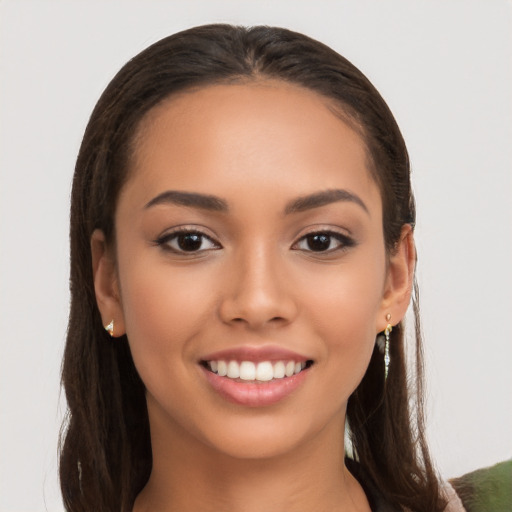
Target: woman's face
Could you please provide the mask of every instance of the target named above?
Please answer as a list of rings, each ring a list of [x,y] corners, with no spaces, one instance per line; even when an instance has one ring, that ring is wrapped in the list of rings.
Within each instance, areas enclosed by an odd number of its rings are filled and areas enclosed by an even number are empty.
[[[174,96],[147,114],[140,129],[131,174],[120,195],[116,215],[116,259],[112,281],[112,301],[98,299],[105,319],[115,318],[117,336],[126,331],[135,364],[146,387],[153,442],[178,436],[181,440],[238,457],[265,457],[280,454],[334,431],[341,438],[347,400],[365,374],[378,332],[384,329],[388,312],[398,322],[393,297],[395,284],[385,255],[380,193],[367,168],[367,156],[360,136],[336,116],[326,99],[300,87],[270,81],[250,84],[212,86]]]

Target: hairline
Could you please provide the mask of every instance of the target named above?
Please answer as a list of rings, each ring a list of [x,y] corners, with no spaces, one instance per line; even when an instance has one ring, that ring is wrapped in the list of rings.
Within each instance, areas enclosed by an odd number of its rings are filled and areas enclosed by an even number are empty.
[[[360,122],[358,114],[353,108],[340,100],[299,82],[256,71],[249,75],[240,74],[206,81],[202,83],[193,84],[178,90],[170,92],[146,110],[134,124],[132,133],[127,139],[126,166],[123,178],[116,202],[125,185],[134,171],[138,148],[145,138],[146,127],[152,122],[151,117],[155,115],[168,104],[181,97],[218,86],[259,85],[274,84],[278,86],[287,86],[312,93],[318,97],[329,111],[342,122],[346,124],[360,139],[363,145],[365,157],[365,166],[370,176],[377,185],[382,199],[383,192],[377,169],[377,164],[374,159],[369,144],[369,137],[364,125]]]

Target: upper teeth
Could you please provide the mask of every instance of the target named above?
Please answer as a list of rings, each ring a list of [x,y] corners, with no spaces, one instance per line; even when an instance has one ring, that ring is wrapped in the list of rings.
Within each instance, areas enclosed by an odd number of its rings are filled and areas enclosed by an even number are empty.
[[[209,369],[220,376],[224,376],[230,378],[250,381],[254,380],[261,381],[269,381],[273,379],[278,379],[291,376],[300,372],[306,366],[306,362],[282,361],[274,362],[266,361],[255,363],[251,361],[226,361],[222,360],[216,361],[207,361]]]

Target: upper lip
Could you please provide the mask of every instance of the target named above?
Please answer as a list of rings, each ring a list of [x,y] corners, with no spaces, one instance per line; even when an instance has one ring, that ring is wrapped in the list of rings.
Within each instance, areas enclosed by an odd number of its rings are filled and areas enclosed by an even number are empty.
[[[217,361],[221,360],[228,361],[249,361],[256,362],[269,361],[271,362],[284,361],[305,362],[312,359],[283,347],[267,345],[258,347],[247,346],[235,347],[213,352],[201,357],[201,361]]]

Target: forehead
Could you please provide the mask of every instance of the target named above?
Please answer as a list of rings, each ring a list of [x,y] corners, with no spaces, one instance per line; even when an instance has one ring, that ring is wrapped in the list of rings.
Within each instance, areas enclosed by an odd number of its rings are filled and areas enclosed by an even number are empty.
[[[344,176],[345,188],[351,188],[355,183],[375,186],[368,169],[368,155],[364,141],[358,132],[344,120],[344,115],[332,101],[310,90],[283,82],[267,80],[256,82],[209,86],[173,95],[150,111],[141,122],[135,141],[132,173],[147,184],[157,182],[172,189],[188,189],[192,187],[197,191],[211,193],[216,186],[244,187],[262,184],[279,187],[284,181],[299,194],[307,192],[309,188],[321,189],[340,188],[339,179]]]

